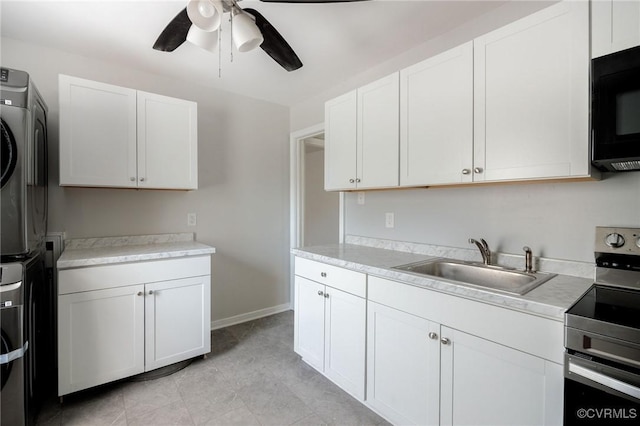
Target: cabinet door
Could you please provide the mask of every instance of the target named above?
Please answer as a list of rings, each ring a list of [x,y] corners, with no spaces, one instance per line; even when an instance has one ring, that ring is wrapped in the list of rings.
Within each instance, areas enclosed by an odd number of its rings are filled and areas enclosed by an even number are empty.
[[[146,294],[145,301],[145,372],[158,368],[210,352],[210,275],[148,284],[145,287]]]
[[[440,350],[439,341],[428,336],[433,333],[432,337],[438,337],[439,325],[421,318],[369,301],[368,305],[367,336],[367,389],[366,400],[368,404],[394,424],[412,425],[435,425],[439,424]]]
[[[399,74],[395,73],[389,76],[357,89],[357,155],[356,186],[360,189],[394,187],[398,186],[399,180]]]
[[[62,295],[58,300],[58,358],[59,362],[58,381],[58,395],[62,395],[144,372],[144,308],[143,285],[130,286]]]
[[[592,57],[594,58],[630,48],[640,45],[640,0],[599,0],[591,2],[592,36],[591,34],[592,48]]]
[[[60,127],[60,185],[101,186],[135,187],[137,174],[136,163],[136,91],[130,89],[68,76],[60,74],[59,81]]]
[[[442,336],[448,339],[450,343],[442,345],[441,362],[442,385],[441,394],[441,425],[523,425],[562,424],[563,377],[562,366],[549,362],[537,357],[452,329],[442,327]]]
[[[330,287],[326,287],[325,324],[324,373],[343,389],[363,401],[365,393],[365,379],[366,299]]]
[[[325,190],[347,190],[356,188],[356,173],[357,95],[355,90],[325,103]]]
[[[324,329],[325,325],[324,316],[324,296],[325,286],[301,277],[295,275],[295,291],[294,338],[294,350],[309,364],[320,371],[324,371],[324,344],[325,338]]]
[[[137,113],[138,117],[137,147],[138,159],[138,186],[143,188],[170,189],[197,189],[198,168],[197,149],[197,103],[189,101],[138,91]]]
[[[469,42],[405,69],[400,72],[401,104],[400,113],[401,131],[400,148],[401,186],[409,186],[468,182],[472,181],[473,151],[473,43]]]
[[[479,170],[474,175],[474,180],[494,181],[577,176],[588,176],[590,171],[589,128],[589,2],[564,1],[474,40],[474,166]]]

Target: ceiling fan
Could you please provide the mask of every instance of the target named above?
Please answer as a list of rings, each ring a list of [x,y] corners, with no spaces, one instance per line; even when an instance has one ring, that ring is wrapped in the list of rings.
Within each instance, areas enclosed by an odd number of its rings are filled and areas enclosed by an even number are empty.
[[[188,40],[205,49],[211,51],[215,50],[219,40],[219,30],[223,13],[230,13],[232,26],[232,39],[238,50],[242,52],[248,51],[258,46],[287,71],[293,71],[300,68],[303,64],[291,47],[274,27],[257,10],[250,8],[241,9],[238,5],[238,0],[189,0],[186,7],[173,18],[159,36],[153,46],[155,50],[171,52]],[[333,3],[359,1],[366,0],[259,0],[264,2],[281,3]]]

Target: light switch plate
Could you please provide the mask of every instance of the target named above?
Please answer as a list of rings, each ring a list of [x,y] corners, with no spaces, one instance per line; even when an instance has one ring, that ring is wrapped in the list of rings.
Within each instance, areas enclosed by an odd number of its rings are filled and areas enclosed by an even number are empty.
[[[394,221],[395,223],[394,213],[392,212],[388,213],[385,213],[385,227],[388,228],[394,228],[395,224]]]

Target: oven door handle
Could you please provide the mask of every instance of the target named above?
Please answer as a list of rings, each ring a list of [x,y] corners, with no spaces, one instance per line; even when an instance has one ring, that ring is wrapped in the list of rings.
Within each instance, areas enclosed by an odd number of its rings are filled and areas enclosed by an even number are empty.
[[[593,381],[607,387],[630,396],[640,399],[640,388],[592,370],[583,366],[576,364],[569,360],[568,370],[573,373]]]

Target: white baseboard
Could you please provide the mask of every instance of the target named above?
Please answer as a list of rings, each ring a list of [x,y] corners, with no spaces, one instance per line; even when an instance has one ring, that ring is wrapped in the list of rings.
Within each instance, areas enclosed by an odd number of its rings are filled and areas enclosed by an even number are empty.
[[[290,303],[280,305],[255,311],[211,322],[211,330],[214,330],[241,323],[257,319],[271,315],[287,311],[291,309]]]

